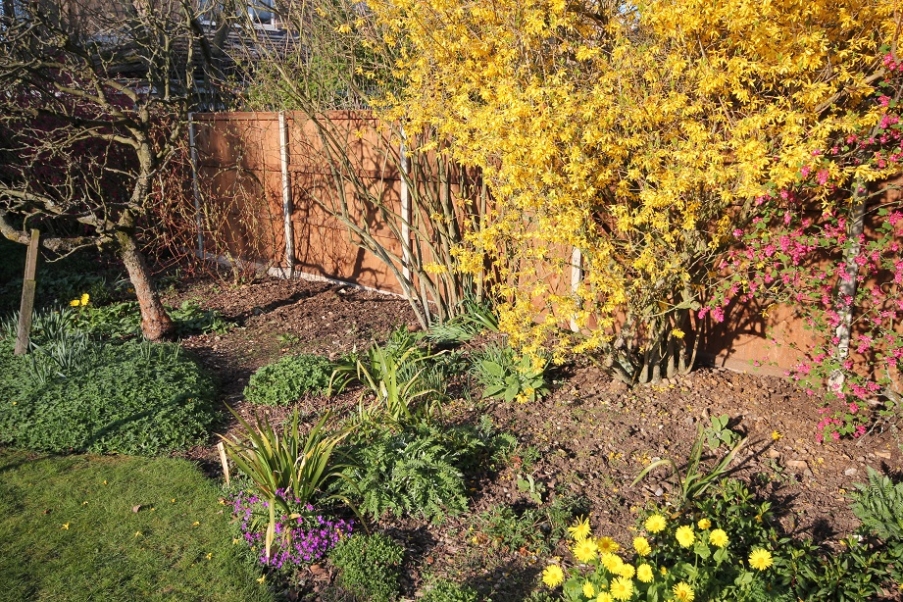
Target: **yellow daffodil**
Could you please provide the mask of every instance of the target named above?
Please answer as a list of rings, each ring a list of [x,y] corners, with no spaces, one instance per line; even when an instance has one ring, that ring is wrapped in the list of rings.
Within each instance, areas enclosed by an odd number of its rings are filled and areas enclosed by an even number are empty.
[[[773,559],[770,552],[761,548],[754,548],[750,554],[749,561],[750,566],[756,570],[763,571],[771,567],[773,563]]]

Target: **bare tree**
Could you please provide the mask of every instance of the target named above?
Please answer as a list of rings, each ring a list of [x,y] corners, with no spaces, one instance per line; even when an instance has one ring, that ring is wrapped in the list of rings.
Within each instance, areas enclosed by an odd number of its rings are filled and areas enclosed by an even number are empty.
[[[11,241],[27,242],[26,230],[37,225],[46,231],[42,246],[61,255],[86,246],[111,246],[118,250],[137,295],[142,315],[142,330],[148,339],[159,340],[172,335],[173,326],[154,288],[145,257],[141,254],[137,232],[144,219],[155,176],[183,142],[188,113],[211,88],[206,68],[214,53],[204,35],[202,16],[189,0],[138,0],[111,4],[90,0],[53,0],[17,5],[14,18],[5,16],[0,38],[0,232]]]

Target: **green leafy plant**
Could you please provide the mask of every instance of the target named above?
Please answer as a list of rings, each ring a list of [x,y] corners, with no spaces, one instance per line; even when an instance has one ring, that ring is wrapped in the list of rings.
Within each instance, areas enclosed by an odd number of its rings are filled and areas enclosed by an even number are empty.
[[[283,405],[291,402],[306,394],[323,394],[328,390],[330,377],[333,367],[332,362],[321,356],[306,354],[286,356],[276,362],[262,367],[252,375],[244,392],[246,399],[252,403],[262,405]]]
[[[861,522],[863,527],[884,541],[896,541],[903,544],[903,482],[895,484],[888,477],[880,474],[869,466],[867,470],[868,484],[856,484],[856,490],[852,494],[853,503],[851,507],[854,513]]]
[[[13,356],[12,341],[3,340],[0,347],[0,443],[30,449],[57,452],[86,451],[94,453],[120,453],[138,455],[150,455],[203,442],[217,415],[212,402],[213,384],[209,378],[176,344],[151,344],[133,341],[124,344],[95,347],[81,355],[73,354],[66,374],[60,362],[62,356],[36,352],[23,356]]]
[[[493,550],[498,549],[504,553],[521,550],[539,555],[549,555],[557,544],[566,534],[568,525],[577,513],[584,511],[586,503],[584,499],[558,494],[550,503],[541,506],[516,508],[509,505],[495,505],[475,517],[470,524],[471,541],[482,546],[488,545]]]
[[[718,416],[713,416],[709,426],[704,429],[704,433],[706,440],[706,444],[712,451],[723,445],[731,449],[740,439],[740,435],[729,428],[730,417],[726,414]]]
[[[367,408],[363,408],[363,394],[361,398],[361,416],[366,420],[385,417],[397,423],[406,422],[428,415],[428,406],[424,402],[431,397],[435,398],[441,396],[444,390],[444,381],[430,363],[440,354],[430,354],[417,346],[415,338],[405,329],[396,329],[384,346],[374,345],[368,350],[365,360],[353,355],[343,360],[333,373],[330,382],[330,391],[340,391],[355,379],[361,383],[366,391],[374,396],[374,402]]]
[[[141,336],[141,317],[138,303],[133,301],[125,301],[103,306],[88,304],[68,313],[72,325],[75,329],[92,335],[115,339],[120,339]],[[233,325],[220,316],[216,311],[202,309],[197,302],[189,300],[184,302],[177,308],[167,307],[167,311],[175,324],[177,336],[188,336],[193,334],[208,333],[225,334]]]
[[[433,584],[430,588],[426,590],[421,600],[425,602],[491,602],[491,600],[486,598],[480,598],[478,592],[469,586],[459,584],[446,579],[440,579]]]
[[[527,402],[541,398],[549,392],[546,374],[548,363],[544,359],[539,367],[533,358],[527,355],[518,358],[510,347],[494,343],[487,347],[474,358],[473,373],[477,381],[483,388],[483,398],[500,398],[507,402],[516,400]]]
[[[334,548],[329,557],[331,561],[339,570],[339,582],[342,587],[364,600],[372,602],[390,602],[396,598],[399,588],[400,567],[404,557],[404,548],[388,536],[380,533],[370,535],[356,534],[343,540]]]
[[[479,450],[483,448],[484,443],[470,431],[422,423],[397,430],[393,428],[373,429],[352,448],[355,463],[345,471],[346,479],[339,483],[343,494],[359,501],[358,510],[375,518],[391,513],[397,516],[418,514],[434,521],[440,521],[448,514],[454,515],[466,510],[468,502],[465,484],[461,467]]]
[[[281,433],[274,428],[266,417],[255,416],[255,424],[251,425],[230,408],[245,433],[241,436],[221,437],[225,444],[226,452],[242,473],[252,480],[257,491],[269,504],[269,521],[265,536],[266,556],[269,557],[275,533],[277,506],[287,514],[291,514],[292,508],[284,501],[290,496],[298,506],[309,503],[335,479],[340,478],[345,465],[333,462],[333,456],[337,447],[348,435],[350,431],[346,430],[331,434],[326,427],[330,414],[326,412],[306,434],[302,432],[298,409],[294,410],[290,419],[283,426]]]
[[[682,470],[672,459],[666,458],[649,464],[636,478],[632,483],[633,487],[652,471],[662,466],[669,466],[678,485],[679,495],[675,505],[682,507],[685,503],[699,498],[714,484],[724,477],[730,465],[738,453],[749,439],[745,437],[740,440],[707,472],[703,471],[702,461],[703,447],[706,439],[704,431],[700,428],[697,432],[688,460]]]

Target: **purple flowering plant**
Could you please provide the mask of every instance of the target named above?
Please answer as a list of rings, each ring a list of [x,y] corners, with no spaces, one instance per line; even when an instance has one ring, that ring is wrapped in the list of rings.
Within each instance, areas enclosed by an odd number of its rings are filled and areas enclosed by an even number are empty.
[[[275,522],[273,546],[268,556],[265,543],[270,513],[269,500],[243,489],[232,497],[233,522],[240,531],[240,539],[245,543],[261,564],[275,570],[296,568],[311,564],[321,559],[345,537],[351,534],[353,527],[353,520],[330,518],[317,511],[312,504],[304,502],[282,488],[277,493],[280,511]],[[292,512],[285,512],[284,508],[289,508]]]

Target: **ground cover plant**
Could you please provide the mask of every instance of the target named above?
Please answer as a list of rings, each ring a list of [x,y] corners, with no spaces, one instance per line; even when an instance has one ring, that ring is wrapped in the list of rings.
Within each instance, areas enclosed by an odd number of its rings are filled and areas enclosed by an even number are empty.
[[[262,367],[253,374],[244,392],[245,398],[252,403],[264,405],[285,405],[307,393],[322,394],[328,390],[334,364],[326,358],[308,354],[281,357],[277,362]]]
[[[115,601],[156,600],[263,602],[274,600],[264,584],[259,583],[260,570],[244,562],[228,534],[228,513],[223,513],[220,487],[202,475],[192,463],[181,459],[79,456],[49,457],[0,450],[0,577],[3,584],[0,600],[18,602],[29,600],[82,600],[91,599]]]

